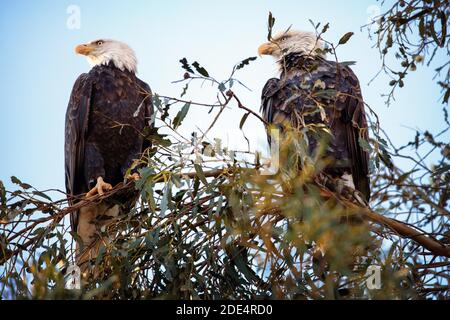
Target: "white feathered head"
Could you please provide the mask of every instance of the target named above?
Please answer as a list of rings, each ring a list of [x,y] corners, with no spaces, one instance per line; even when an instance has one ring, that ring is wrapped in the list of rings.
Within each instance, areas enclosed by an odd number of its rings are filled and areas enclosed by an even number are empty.
[[[259,55],[271,55],[277,60],[290,53],[301,53],[307,55],[324,57],[323,48],[324,50],[324,42],[318,39],[315,33],[302,31],[290,30],[288,31],[280,32],[273,37],[271,41],[263,44],[258,49]]]
[[[76,45],[75,52],[86,56],[91,66],[100,65],[106,65],[111,62],[118,68],[123,71],[126,70],[133,73],[137,73],[137,59],[133,50],[126,44],[119,41],[108,39],[99,39],[86,44]]]

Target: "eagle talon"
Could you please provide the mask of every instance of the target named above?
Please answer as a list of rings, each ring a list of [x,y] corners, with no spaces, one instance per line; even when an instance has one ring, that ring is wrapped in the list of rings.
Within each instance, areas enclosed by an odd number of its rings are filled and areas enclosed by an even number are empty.
[[[108,183],[104,182],[102,177],[98,177],[96,186],[89,191],[86,195],[86,199],[87,198],[91,197],[97,194],[102,195],[104,194],[104,191],[108,191],[112,189],[112,185]]]
[[[139,173],[134,173],[129,175],[125,178],[129,181],[137,181],[141,178],[140,177]]]

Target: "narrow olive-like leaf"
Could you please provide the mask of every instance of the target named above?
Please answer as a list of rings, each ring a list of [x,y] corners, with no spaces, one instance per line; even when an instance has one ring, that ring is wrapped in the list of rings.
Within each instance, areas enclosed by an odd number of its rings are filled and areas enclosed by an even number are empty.
[[[190,103],[186,103],[178,113],[175,118],[173,122],[173,126],[175,130],[177,128],[179,127],[186,116],[188,112],[190,107]]]
[[[449,102],[450,94],[450,89],[449,87],[446,91],[446,92],[443,99],[443,104],[447,104]]]
[[[356,63],[356,61],[344,61],[339,63],[344,66],[348,66],[355,65]]]
[[[382,161],[386,166],[387,167],[391,170],[393,170],[394,166],[394,164],[390,155],[387,151],[383,149],[383,151],[382,149],[380,154],[379,152],[379,156]]]
[[[268,33],[267,40],[270,41],[272,40],[272,35],[273,27],[275,23],[275,19],[272,14],[273,13],[269,12],[268,21]]]
[[[194,164],[195,170],[199,179],[201,180],[203,184],[207,185],[208,183],[205,176],[202,168],[199,164],[195,164],[195,166]]]
[[[254,271],[250,269],[248,265],[244,259],[241,252],[240,254],[237,250],[233,250],[233,260],[239,271],[242,272],[246,279],[250,282],[256,282],[260,279],[255,275]]]
[[[164,215],[168,208],[169,201],[170,201],[171,194],[170,181],[169,184],[168,182],[164,188],[164,191],[162,197],[160,205],[160,216],[162,217]]]
[[[80,250],[81,249],[82,249],[83,244],[83,240],[81,238],[78,234],[78,233],[73,231],[69,231],[69,232],[72,237],[77,243],[77,244],[81,246]]]
[[[372,147],[370,145],[368,141],[361,137],[359,137],[358,142],[361,148],[365,151],[370,153],[372,151]]]
[[[40,227],[36,229],[30,234],[35,235],[41,235],[45,232],[45,228],[44,227]]]
[[[33,191],[32,193],[37,196],[44,198],[47,200],[52,201],[52,199],[46,194],[42,192],[38,191]]]
[[[353,32],[349,32],[347,33],[343,36],[341,38],[339,41],[339,45],[342,45],[348,42],[348,41],[354,34]]]
[[[242,131],[243,126],[245,123],[245,122],[250,114],[249,112],[245,114],[244,115],[241,119],[239,126],[239,127]]]
[[[399,177],[396,181],[397,184],[401,184],[413,173],[419,171],[419,169],[416,169],[405,173],[400,176]]]
[[[100,248],[95,261],[95,265],[99,265],[102,260],[104,255],[106,251],[106,248],[103,244]]]
[[[0,204],[5,205],[6,203],[6,188],[5,188],[3,183],[0,179]]]
[[[189,84],[187,82],[186,84],[183,88],[183,90],[181,94],[181,97],[183,97],[187,92]]]
[[[209,74],[205,68],[201,67],[197,61],[196,61],[191,65],[195,67],[196,71],[200,74],[205,77],[209,77]]]
[[[197,194],[199,189],[200,183],[200,181],[198,177],[195,177],[194,181],[193,190],[193,197],[196,197]]]
[[[424,39],[426,35],[426,31],[424,19],[422,16],[419,22],[419,32],[420,36]]]

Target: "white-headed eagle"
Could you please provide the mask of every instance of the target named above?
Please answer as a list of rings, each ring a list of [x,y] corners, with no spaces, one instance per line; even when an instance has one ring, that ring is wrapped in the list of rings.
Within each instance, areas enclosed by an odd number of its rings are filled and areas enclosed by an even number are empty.
[[[80,195],[86,194],[86,198],[98,194],[102,194],[127,178],[138,178],[137,171],[132,172],[131,177],[125,177],[127,171],[136,159],[140,159],[143,152],[151,144],[143,135],[144,129],[153,126],[152,121],[153,110],[150,87],[136,76],[137,60],[133,51],[128,45],[114,40],[103,39],[80,45],[75,48],[76,53],[86,56],[89,62],[93,66],[89,73],[81,74],[74,84],[66,114],[65,137],[65,172],[66,188],[71,205],[80,200]],[[101,228],[109,218],[116,217],[122,212],[124,199],[102,201],[82,208],[71,214],[72,231],[78,234],[84,246],[91,246],[91,250],[84,250],[83,255],[77,248],[77,264],[83,264],[97,252],[92,246],[100,238]]]
[[[333,160],[331,165],[324,172],[336,178],[342,178],[346,185],[361,192],[365,199],[369,201],[370,193],[369,172],[368,168],[369,154],[360,145],[360,138],[368,141],[368,132],[363,100],[358,79],[348,65],[326,60],[324,52],[324,44],[314,33],[290,30],[277,35],[269,42],[262,44],[257,51],[261,55],[270,55],[277,59],[281,73],[280,78],[273,78],[268,81],[262,91],[262,103],[261,110],[266,121],[272,124],[281,125],[287,121],[295,125],[299,123],[297,116],[301,115],[303,124],[323,124],[331,131],[332,137],[327,150],[326,155]],[[309,141],[309,148],[314,149],[318,143],[312,137]]]

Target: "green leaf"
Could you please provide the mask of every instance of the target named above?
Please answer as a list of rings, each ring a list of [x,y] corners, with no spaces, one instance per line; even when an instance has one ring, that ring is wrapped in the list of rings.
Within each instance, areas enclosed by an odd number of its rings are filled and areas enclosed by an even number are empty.
[[[369,153],[372,152],[372,148],[369,143],[368,141],[361,137],[359,137],[358,142],[361,148],[365,151]]]
[[[348,66],[355,65],[356,63],[356,61],[346,61],[338,63],[344,66]]]
[[[179,175],[171,175],[171,182],[173,182],[173,183],[176,187],[177,188],[181,188],[183,185],[184,184]]]
[[[100,248],[95,261],[95,265],[99,265],[102,260],[104,255],[106,251],[106,248],[103,244]]]
[[[392,259],[394,255],[396,249],[397,249],[399,241],[397,240],[398,241],[393,242],[391,247],[390,248],[386,258],[386,263],[389,264],[392,262]]]
[[[2,181],[0,179],[0,205],[6,205],[6,190]]]
[[[40,227],[36,229],[30,234],[33,235],[42,235],[45,231],[46,229],[44,227]]]
[[[235,264],[240,272],[242,272],[246,279],[250,282],[256,282],[259,280],[252,269],[249,267],[244,258],[241,252],[237,251],[239,250],[234,248],[230,250],[233,255],[232,257]]]
[[[69,232],[72,237],[78,244],[79,246],[80,244],[80,250],[83,250],[84,246],[83,244],[83,240],[81,238],[78,234],[78,233],[73,231],[69,231]]]
[[[153,195],[154,193],[153,187],[153,183],[152,181],[150,182],[145,184],[144,190],[144,197],[146,201],[147,201],[152,212],[155,212],[156,208],[156,202]]]
[[[275,23],[275,19],[272,14],[273,13],[269,12],[268,21],[268,33],[267,40],[270,41],[272,40],[272,30]]]
[[[152,97],[152,103],[161,113],[162,111],[162,104],[161,100],[157,94],[153,94]]]
[[[24,183],[19,179],[15,176],[12,176],[11,178],[11,182],[18,185],[22,188],[26,190],[31,188],[31,185],[30,185],[26,183]]]
[[[237,272],[236,272],[235,268],[231,266],[228,264],[226,264],[224,270],[225,276],[226,274],[227,279],[231,280],[232,283],[236,286],[246,285],[245,280],[241,278]]]
[[[205,176],[202,168],[199,164],[195,164],[195,166],[194,164],[195,170],[197,174],[197,175],[202,182],[203,184],[208,185],[208,183]]]
[[[393,170],[394,166],[392,159],[388,152],[386,150],[382,149],[381,151],[383,152],[379,153],[379,156],[382,161],[386,166],[387,167],[391,170]]]
[[[148,249],[152,249],[155,247],[159,240],[160,227],[157,227],[154,231],[148,232],[146,236],[145,237],[145,242],[146,246]]]
[[[11,182],[14,184],[20,185],[22,183],[16,176],[12,176],[11,178]]]
[[[162,217],[167,210],[171,195],[171,191],[170,182],[169,183],[168,182],[164,188],[164,191],[162,197],[160,205],[160,216]]]
[[[32,193],[37,196],[44,198],[47,200],[52,201],[52,200],[49,196],[44,193],[40,191],[33,191]]]
[[[443,99],[443,104],[447,104],[449,102],[450,94],[450,89],[449,87],[446,91],[446,92]]]
[[[187,71],[191,73],[195,73],[194,72],[190,66],[186,58],[184,58],[179,61],[182,65],[182,68]]]
[[[183,107],[178,113],[175,118],[173,122],[173,126],[175,130],[176,129],[179,127],[186,116],[188,112],[190,107],[190,103],[186,103]]]
[[[143,132],[143,134],[147,140],[151,141],[153,145],[154,144],[166,147],[168,147],[172,144],[170,140],[164,138],[168,135],[164,134],[159,134],[158,132],[159,128],[153,127],[154,128],[146,127]]]
[[[199,189],[200,183],[200,181],[198,177],[195,177],[194,181],[193,190],[193,197],[196,197],[197,194]]]
[[[250,112],[249,112],[245,114],[244,115],[241,119],[239,126],[240,130],[242,130],[244,124],[250,114]]]
[[[140,247],[141,244],[143,239],[142,238],[138,238],[136,239],[130,243],[129,242],[128,250],[133,250],[139,247]]]
[[[424,39],[426,34],[426,30],[425,26],[424,19],[425,18],[421,17],[419,23],[419,33],[422,39]]]
[[[419,169],[416,169],[405,173],[400,176],[399,177],[396,181],[396,184],[401,184],[413,173],[419,171]]]
[[[154,169],[150,167],[146,167],[138,170],[139,176],[140,174],[140,178],[135,184],[135,188],[138,190],[142,190],[145,185],[149,182],[151,183],[153,181]]]
[[[183,88],[183,90],[181,94],[181,98],[182,97],[187,93],[188,87],[188,83],[186,83],[186,84]]]
[[[434,23],[430,23],[429,26],[428,30],[430,33],[433,39],[439,47],[440,45],[441,47],[441,39],[439,39],[436,31],[434,25]]]
[[[342,45],[348,42],[348,41],[354,34],[353,32],[349,32],[347,33],[343,36],[341,38],[339,41],[339,45]]]
[[[209,75],[206,69],[200,66],[198,62],[196,61],[191,65],[195,67],[196,71],[200,74],[205,77],[209,77]]]
[[[247,64],[248,66],[250,62],[256,60],[257,58],[255,55],[254,57],[250,57],[241,61],[236,67],[236,71],[237,70],[244,68]]]

